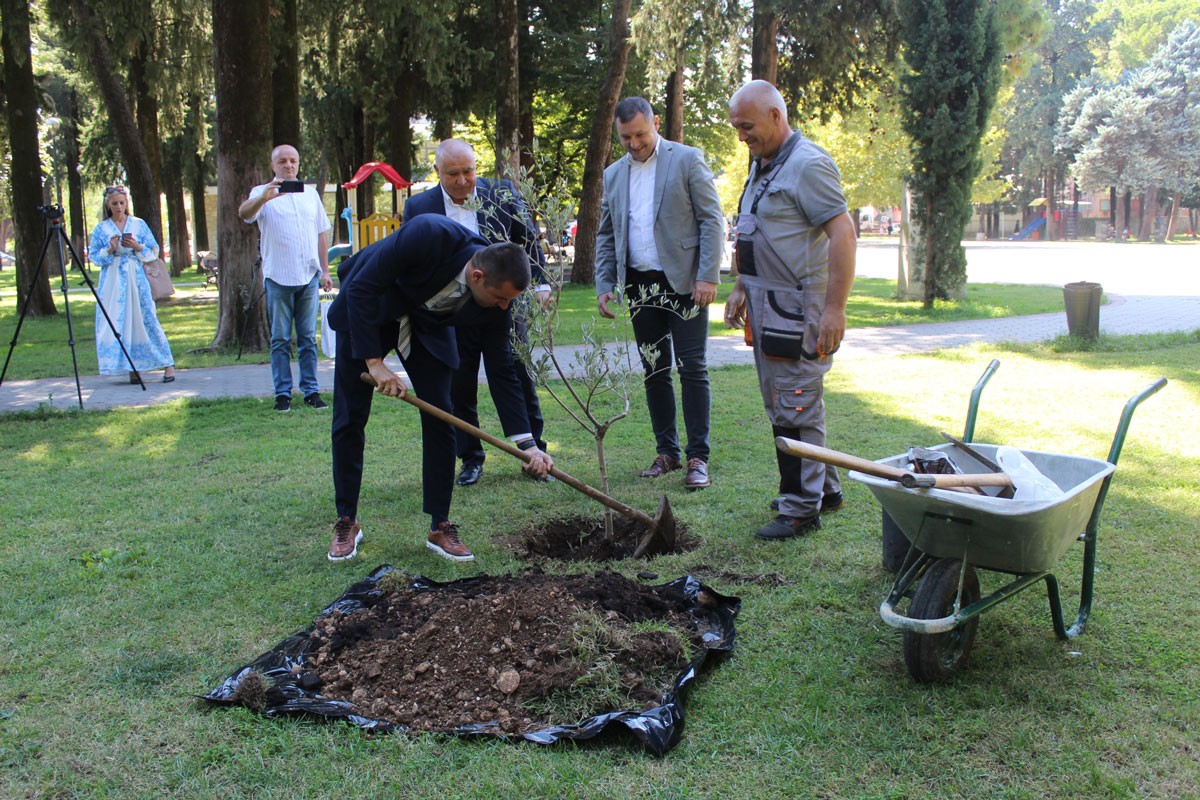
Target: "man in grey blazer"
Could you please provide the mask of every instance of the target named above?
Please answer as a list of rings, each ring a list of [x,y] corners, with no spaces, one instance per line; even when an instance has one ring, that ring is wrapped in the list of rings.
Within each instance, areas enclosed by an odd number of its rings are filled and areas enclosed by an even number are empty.
[[[627,154],[606,169],[595,269],[598,310],[607,319],[616,316],[609,305],[619,294],[629,298],[634,336],[642,357],[648,408],[656,442],[656,457],[641,477],[658,477],[683,466],[676,427],[676,409],[671,364],[678,369],[687,442],[685,484],[689,490],[709,487],[710,390],[707,369],[708,305],[715,299],[726,224],[710,170],[700,150],[658,136],[659,121],[648,102],[639,96],[623,99],[615,110],[615,127]]]

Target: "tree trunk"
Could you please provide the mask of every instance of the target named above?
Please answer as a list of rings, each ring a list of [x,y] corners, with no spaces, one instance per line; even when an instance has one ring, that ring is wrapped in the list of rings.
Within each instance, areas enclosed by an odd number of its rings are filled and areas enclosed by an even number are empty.
[[[764,80],[777,85],[778,61],[778,31],[779,19],[777,11],[771,7],[771,0],[754,0],[751,78]]]
[[[521,121],[520,116],[521,103],[520,90],[519,15],[518,0],[497,0],[498,30],[496,57],[497,74],[496,79],[496,173],[498,177],[519,175],[521,141],[520,136]]]
[[[1139,238],[1142,242],[1151,240],[1154,224],[1158,211],[1158,187],[1154,186],[1145,190],[1140,206],[1141,212],[1139,231]]]
[[[415,78],[408,70],[398,73],[392,101],[389,106],[389,122],[388,126],[390,150],[388,154],[388,161],[402,177],[412,180],[412,160],[413,141],[411,121],[415,114],[414,95]]]
[[[38,209],[43,193],[37,123],[38,93],[32,69],[29,4],[22,0],[0,0],[2,27],[0,31],[0,49],[3,53],[3,69],[5,104],[11,161],[12,214],[15,227],[16,282],[18,308],[24,308],[28,297],[28,314],[33,317],[56,315],[57,311],[50,288],[49,262],[39,270],[39,258],[44,238],[43,221]]]
[[[1173,194],[1170,210],[1170,215],[1167,222],[1165,237],[1168,240],[1173,240],[1175,235],[1176,225],[1176,220],[1182,199],[1182,193],[1178,191]]]
[[[1043,229],[1045,241],[1050,241],[1058,239],[1055,227],[1056,195],[1055,174],[1052,169],[1045,173],[1043,184],[1043,193],[1045,201],[1046,224]]]
[[[166,146],[167,157],[163,165],[163,178],[168,218],[168,225],[170,248],[170,274],[175,277],[182,275],[184,269],[191,265],[191,252],[188,233],[187,217],[184,199],[184,184],[182,166],[184,157],[183,137],[176,135]]]
[[[272,97],[272,145],[288,144],[300,149],[302,145],[301,139],[300,98],[299,40],[297,20],[297,0],[272,0],[275,11],[271,28],[271,48],[274,54],[271,77]]]
[[[924,309],[931,309],[937,296],[938,277],[937,272],[937,262],[935,258],[936,243],[931,235],[936,227],[931,225],[926,228],[924,249],[925,261],[923,272],[924,288],[923,305]],[[926,195],[925,220],[934,220],[933,200],[932,193]]]
[[[196,251],[207,251],[211,249],[207,220],[206,182],[203,159],[197,152],[194,156],[195,162],[195,171],[191,181],[190,190],[191,197],[195,247]]]
[[[114,64],[103,29],[103,25],[84,0],[69,0],[77,29],[82,37],[95,82],[103,99],[129,181],[129,189],[136,214],[146,222],[157,240],[161,242],[162,227],[158,193],[150,162],[119,72]]]
[[[67,107],[64,111],[63,124],[61,131],[68,191],[68,203],[67,218],[70,228],[70,238],[72,246],[82,261],[84,257],[85,245],[91,236],[87,228],[83,194],[82,179],[79,171],[80,161],[78,94],[72,89],[67,91]]]
[[[666,139],[679,142],[683,142],[684,90],[684,58],[685,54],[683,46],[675,53],[675,68],[667,82],[664,114],[666,118],[664,128],[661,132]]]
[[[134,92],[135,110],[134,114],[154,183],[156,203],[163,186],[161,145],[158,128],[158,101],[149,84],[146,73],[151,45],[149,41],[143,40],[136,55],[130,60],[130,81]],[[161,246],[164,241],[161,230],[151,230]]]
[[[270,51],[262,46],[262,32],[267,30],[269,11],[268,0],[212,0],[215,81],[217,108],[217,175],[218,189],[217,250],[220,261],[219,285],[220,295],[218,327],[212,346],[227,347],[240,342],[244,351],[262,351],[269,343],[265,303],[255,302],[262,293],[261,273],[254,267],[258,256],[257,231],[238,217],[237,209],[252,187],[265,182],[271,139]]]
[[[207,181],[205,160],[200,145],[203,136],[189,136],[190,140],[197,144],[190,148],[191,168],[187,171],[189,187],[192,201],[193,217],[192,222],[195,248],[197,252],[210,250],[207,216],[206,191]],[[205,115],[199,96],[192,96],[189,101],[189,110],[186,123],[194,130],[202,131],[205,124]]]
[[[363,106],[360,102],[355,107],[352,113],[352,165],[347,180],[361,166],[369,161],[373,152],[373,143],[369,143],[370,129]],[[371,190],[373,180],[366,180],[355,189],[358,220],[362,220],[374,213],[374,194]]]
[[[629,25],[630,0],[613,0],[606,74],[592,119],[582,184],[574,260],[571,272],[571,283],[592,285],[594,279],[596,238],[600,219],[600,209],[603,192],[603,174],[611,152],[614,113],[624,81],[626,67],[631,43]]]
[[[535,93],[535,81],[537,73],[537,61],[534,55],[530,19],[530,0],[520,0],[518,18],[523,21],[518,30],[519,77],[518,82],[520,90],[520,141],[527,145],[520,150],[520,166],[526,170],[527,175],[533,176],[537,168],[532,147],[535,138],[533,104]]]

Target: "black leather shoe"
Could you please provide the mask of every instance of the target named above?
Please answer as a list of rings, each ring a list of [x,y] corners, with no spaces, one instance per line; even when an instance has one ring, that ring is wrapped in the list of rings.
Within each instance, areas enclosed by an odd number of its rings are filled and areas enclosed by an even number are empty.
[[[476,484],[480,479],[483,469],[483,464],[464,463],[456,480],[456,484],[460,486],[468,486]]]

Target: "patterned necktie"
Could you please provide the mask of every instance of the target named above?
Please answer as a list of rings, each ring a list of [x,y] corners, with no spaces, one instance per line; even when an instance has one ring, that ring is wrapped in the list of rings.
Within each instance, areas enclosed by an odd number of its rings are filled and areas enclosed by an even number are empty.
[[[436,314],[448,314],[456,312],[465,303],[469,296],[466,285],[460,282],[456,278],[426,302],[424,308]],[[412,334],[411,320],[408,314],[399,318],[399,332],[397,344],[397,350],[400,354],[402,359],[407,358],[411,352]]]

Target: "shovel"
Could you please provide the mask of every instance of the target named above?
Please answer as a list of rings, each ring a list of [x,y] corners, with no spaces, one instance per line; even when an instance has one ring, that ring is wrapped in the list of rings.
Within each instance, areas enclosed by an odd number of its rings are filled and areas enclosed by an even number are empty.
[[[999,473],[1004,472],[1002,468],[992,460],[985,456],[973,447],[965,442],[943,431],[941,435],[948,441],[976,460],[994,473]],[[1001,489],[997,497],[1012,499],[1016,493],[1013,487],[1007,487]]]
[[[634,558],[665,553],[674,548],[676,540],[676,523],[667,496],[663,495],[660,499],[656,515],[652,517],[607,495],[553,466],[549,473],[558,480],[643,526],[646,530],[633,554]],[[463,430],[497,448],[527,463],[532,459],[530,455],[509,442],[494,436],[471,424],[415,396],[409,392],[399,398],[424,412]],[[375,381],[369,373],[361,373],[360,377],[363,382],[376,386]]]
[[[963,487],[997,486],[1011,490],[1013,486],[1010,476],[1005,472],[977,474],[918,474],[826,448],[783,437],[776,437],[776,445],[779,450],[798,457],[811,459],[891,480],[897,481],[907,488],[932,488],[949,489]]]

